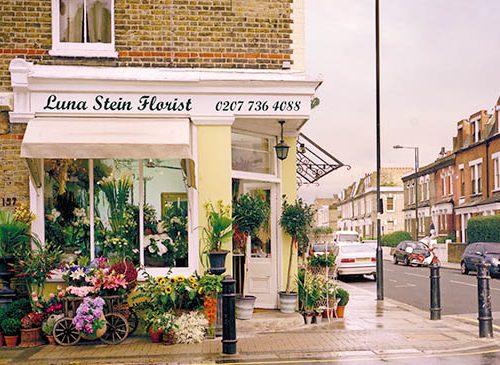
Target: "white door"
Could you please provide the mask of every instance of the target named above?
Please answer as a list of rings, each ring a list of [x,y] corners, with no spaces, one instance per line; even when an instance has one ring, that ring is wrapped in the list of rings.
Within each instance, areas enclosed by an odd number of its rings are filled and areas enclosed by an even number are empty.
[[[259,308],[277,308],[277,283],[276,240],[277,235],[276,192],[276,184],[255,182],[242,181],[242,189],[244,193],[256,194],[264,199],[265,198],[270,205],[271,211],[269,219],[259,230],[256,237],[252,237],[251,242],[248,243],[250,251],[247,246],[247,252],[251,252],[247,262],[248,270],[246,274],[245,287],[245,291],[246,295],[252,295],[257,297],[255,306]]]

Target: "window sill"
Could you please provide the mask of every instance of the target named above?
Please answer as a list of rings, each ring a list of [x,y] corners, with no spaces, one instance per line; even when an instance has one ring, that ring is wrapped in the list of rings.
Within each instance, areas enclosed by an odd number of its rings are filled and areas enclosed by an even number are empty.
[[[48,54],[52,56],[69,57],[73,57],[96,58],[118,58],[118,52],[111,50],[100,50],[82,49],[78,50],[72,49],[51,49]]]

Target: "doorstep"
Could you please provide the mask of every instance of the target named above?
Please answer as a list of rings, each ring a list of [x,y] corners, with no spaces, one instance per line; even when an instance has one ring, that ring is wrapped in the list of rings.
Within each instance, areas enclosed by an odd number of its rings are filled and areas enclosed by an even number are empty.
[[[238,338],[250,337],[258,333],[282,332],[300,328],[305,325],[302,315],[297,312],[290,314],[286,314],[282,313],[278,310],[271,310],[255,309],[251,320],[236,320],[237,334]]]

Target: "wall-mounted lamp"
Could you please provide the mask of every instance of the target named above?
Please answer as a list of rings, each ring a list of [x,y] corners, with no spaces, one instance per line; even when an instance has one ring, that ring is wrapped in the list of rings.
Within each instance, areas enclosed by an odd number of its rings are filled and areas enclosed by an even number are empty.
[[[289,149],[290,147],[284,142],[283,135],[283,126],[285,122],[286,121],[280,121],[277,123],[280,123],[281,127],[281,138],[280,142],[276,145],[274,147],[276,152],[277,158],[281,160],[285,160],[287,158]]]

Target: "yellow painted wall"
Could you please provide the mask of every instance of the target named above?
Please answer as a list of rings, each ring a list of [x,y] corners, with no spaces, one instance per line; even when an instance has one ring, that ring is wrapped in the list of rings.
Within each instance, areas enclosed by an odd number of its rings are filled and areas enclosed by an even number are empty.
[[[231,182],[231,125],[198,126],[198,189],[200,250],[203,250],[203,231],[202,227],[206,227],[206,211],[204,206],[208,200],[214,203],[221,199],[225,204],[231,204],[232,199]],[[232,275],[232,256],[230,252],[226,259],[226,273],[223,275]],[[232,251],[232,242],[230,241],[225,244],[224,249]],[[204,272],[204,268],[200,266],[200,273]]]
[[[285,142],[291,147],[287,159],[282,162],[282,194],[285,195],[288,202],[293,203],[297,196],[296,164],[296,137],[286,137]],[[289,259],[291,244],[291,237],[283,232],[282,243],[282,274],[280,282],[281,286],[280,290],[285,290],[287,278],[287,274]],[[297,273],[297,249],[293,246],[293,253],[291,277],[292,288],[295,288],[295,281],[294,279]]]

